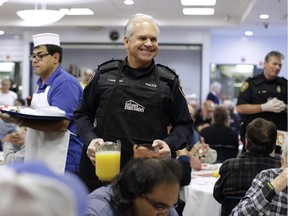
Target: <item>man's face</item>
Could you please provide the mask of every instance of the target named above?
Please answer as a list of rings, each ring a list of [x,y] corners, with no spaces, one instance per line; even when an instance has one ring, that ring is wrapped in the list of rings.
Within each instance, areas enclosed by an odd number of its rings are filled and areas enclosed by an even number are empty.
[[[32,63],[33,70],[35,74],[43,78],[49,77],[49,76],[53,71],[53,69],[57,61],[55,58],[55,53],[53,56],[49,54],[48,53],[46,46],[38,46],[40,47],[36,47],[33,51],[33,52],[32,56],[37,56],[33,58]],[[38,56],[42,59],[38,59],[37,57]]]
[[[158,36],[157,29],[154,23],[147,21],[144,21],[134,24],[134,31],[131,37],[131,38],[124,37],[124,44],[127,50],[128,54],[128,65],[133,68],[144,68],[150,66],[151,63],[153,59],[157,54],[158,50]]]
[[[275,79],[278,75],[281,69],[282,65],[282,63],[281,58],[274,56],[272,56],[268,59],[269,60],[264,62],[264,74],[266,78],[266,79],[271,80]]]
[[[178,183],[172,184],[167,184],[163,183],[163,184],[158,185],[150,192],[136,198],[134,203],[130,210],[133,216],[147,216],[168,215],[169,208],[178,203],[178,199],[180,187]],[[158,207],[162,207],[160,209],[160,211]]]

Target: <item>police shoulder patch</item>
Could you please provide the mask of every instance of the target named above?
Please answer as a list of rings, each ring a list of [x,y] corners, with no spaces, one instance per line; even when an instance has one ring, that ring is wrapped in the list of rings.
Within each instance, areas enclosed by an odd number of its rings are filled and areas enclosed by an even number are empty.
[[[183,97],[186,98],[185,94],[182,87],[181,82],[179,84],[179,90]]]
[[[246,82],[243,82],[240,88],[240,92],[243,92],[247,90],[249,86],[249,83],[245,81]]]

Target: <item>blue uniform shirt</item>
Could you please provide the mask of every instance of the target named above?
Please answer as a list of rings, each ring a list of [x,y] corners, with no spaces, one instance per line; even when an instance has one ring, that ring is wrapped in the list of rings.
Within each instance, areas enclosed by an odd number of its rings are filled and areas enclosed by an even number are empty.
[[[82,148],[82,140],[74,134],[76,134],[76,127],[73,114],[74,111],[78,106],[82,98],[83,89],[76,78],[62,69],[62,66],[59,66],[55,72],[48,78],[44,85],[42,85],[42,78],[40,77],[37,82],[38,86],[37,93],[43,93],[48,85],[50,87],[47,100],[50,106],[55,106],[66,112],[65,116],[70,122],[68,129],[71,133],[70,138],[65,171],[76,172],[79,167],[80,159]]]

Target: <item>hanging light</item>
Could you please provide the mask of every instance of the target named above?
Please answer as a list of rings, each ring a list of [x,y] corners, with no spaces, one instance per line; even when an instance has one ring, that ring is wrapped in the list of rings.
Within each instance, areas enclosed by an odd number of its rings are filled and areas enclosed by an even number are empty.
[[[41,9],[38,9],[38,5],[39,4],[35,3],[35,9],[29,10],[21,10],[16,12],[16,13],[21,19],[25,21],[27,25],[36,26],[46,25],[54,23],[58,21],[62,18],[63,18],[65,14],[62,12],[58,10],[47,10],[45,4],[42,4]]]
[[[0,0],[0,6],[1,6],[6,2],[9,0]]]

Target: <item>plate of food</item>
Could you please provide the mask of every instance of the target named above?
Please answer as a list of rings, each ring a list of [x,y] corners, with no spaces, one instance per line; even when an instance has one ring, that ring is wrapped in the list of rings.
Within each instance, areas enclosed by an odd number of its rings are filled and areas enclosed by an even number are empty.
[[[63,111],[58,108],[48,107],[41,109],[36,110],[29,108],[17,108],[3,107],[5,108],[1,108],[1,112],[9,114],[11,116],[25,119],[29,119],[48,120],[60,120],[65,118],[65,111]]]
[[[218,166],[214,164],[203,163],[201,166],[201,169],[204,170],[214,170],[218,169]]]

